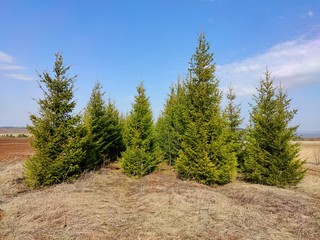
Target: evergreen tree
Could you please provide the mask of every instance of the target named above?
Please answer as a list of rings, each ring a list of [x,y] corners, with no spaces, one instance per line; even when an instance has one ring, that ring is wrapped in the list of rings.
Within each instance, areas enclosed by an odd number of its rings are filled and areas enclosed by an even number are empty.
[[[73,115],[73,111],[76,104],[73,98],[73,89],[76,76],[69,78],[67,73],[70,68],[63,65],[63,58],[61,53],[57,53],[53,71],[55,77],[51,77],[49,73],[45,71],[43,74],[39,74],[40,79],[39,86],[44,94],[44,98],[37,101],[39,105],[39,110],[38,115],[31,115],[30,118],[33,125],[27,127],[32,136],[31,143],[34,150],[35,154],[27,160],[24,166],[25,169],[24,174],[25,180],[27,185],[33,188],[69,180],[77,176],[81,171],[80,164],[85,154],[82,149],[82,142],[78,132],[78,128],[80,117]]]
[[[298,110],[290,110],[290,104],[291,100],[287,98],[287,94],[283,92],[283,88],[276,89],[274,86],[274,81],[271,77],[270,72],[267,70],[265,74],[265,79],[260,80],[260,85],[257,89],[258,95],[254,96],[255,106],[252,106],[252,110],[250,114],[250,124],[247,136],[246,158],[244,164],[244,171],[246,179],[255,183],[284,187],[294,185],[301,181],[304,175],[303,162],[299,158],[299,144],[291,142],[296,139],[295,133],[299,126],[288,126],[291,121]]]
[[[156,149],[155,142],[154,129],[152,115],[149,99],[146,97],[145,90],[142,83],[137,87],[138,96],[135,96],[135,100],[132,111],[130,113],[126,122],[125,132],[125,136],[126,150],[122,155],[121,165],[125,173],[130,176],[136,176],[140,177],[145,175],[153,171],[158,163],[158,159],[156,155]]]
[[[171,87],[170,95],[169,95],[162,113],[158,119],[156,126],[157,141],[164,157],[170,165],[174,165],[175,161],[178,156],[178,153],[181,148],[181,137],[184,133],[184,129],[182,115],[183,110],[184,106],[183,104],[183,100],[185,93],[183,86],[179,79],[177,84]]]
[[[86,133],[86,137],[87,155],[85,160],[82,165],[83,170],[88,169],[93,169],[103,164],[106,160],[106,153],[107,149],[106,134],[107,124],[106,108],[105,103],[103,99],[104,93],[101,92],[102,86],[98,81],[92,90],[91,96],[89,101],[85,109],[84,116],[84,125]]]
[[[236,96],[234,92],[232,87],[230,86],[228,89],[227,97],[228,101],[228,103],[225,110],[225,116],[226,118],[231,132],[237,132],[239,129],[240,125],[242,122],[241,116],[240,115],[241,113],[240,104],[236,105],[235,102]]]
[[[103,99],[105,92],[101,92],[102,88],[101,84],[97,82],[94,87],[89,101],[86,107],[84,117],[84,124],[86,132],[86,136],[87,156],[82,165],[83,169],[93,169],[108,161],[112,161],[116,160],[124,149],[124,145],[122,137],[122,129],[119,118],[119,114],[114,105],[109,101],[108,106]]]
[[[107,150],[107,157],[110,161],[114,161],[121,156],[121,153],[125,150],[125,146],[123,136],[123,127],[124,129],[120,116],[119,112],[116,107],[114,103],[112,103],[109,98],[109,101],[106,108],[106,113],[108,121],[107,122],[108,127],[107,136],[107,142],[109,142]]]
[[[233,152],[235,152],[238,160],[238,164],[242,166],[243,164],[243,132],[240,128],[240,124],[242,123],[243,119],[242,119],[240,114],[241,114],[240,104],[236,105],[235,102],[236,96],[234,92],[232,87],[230,86],[228,89],[227,97],[228,101],[228,103],[226,107],[224,112],[224,116],[227,121],[230,132],[231,133],[229,139],[230,142],[233,143]]]
[[[182,137],[181,148],[176,164],[177,169],[180,177],[184,179],[193,179],[197,181],[208,185],[223,184],[231,181],[234,177],[236,173],[236,158],[228,141],[227,141],[230,134],[227,124],[222,115],[220,107],[221,101],[221,93],[218,88],[219,82],[215,75],[215,63],[213,63],[213,53],[210,53],[210,46],[206,39],[204,34],[200,34],[196,51],[193,55],[190,62],[190,79],[185,83],[186,91],[185,101],[184,102],[186,111],[182,113],[185,126],[185,131]]]

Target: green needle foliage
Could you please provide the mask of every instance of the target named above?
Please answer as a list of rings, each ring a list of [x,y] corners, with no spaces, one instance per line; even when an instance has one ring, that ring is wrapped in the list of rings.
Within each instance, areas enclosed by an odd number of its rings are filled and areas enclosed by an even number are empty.
[[[124,127],[121,120],[119,112],[114,103],[113,104],[109,98],[109,101],[106,110],[107,120],[108,118],[107,124],[108,122],[107,141],[109,142],[107,150],[107,157],[110,161],[114,161],[118,159],[121,155],[121,154],[125,149],[125,145],[124,141],[123,136]]]
[[[252,107],[252,111],[250,114],[250,124],[247,136],[246,157],[244,164],[244,171],[246,179],[255,183],[285,187],[295,185],[301,181],[304,176],[305,171],[302,166],[304,162],[299,159],[299,145],[291,141],[296,140],[296,131],[298,127],[289,125],[298,110],[290,110],[290,103],[291,101],[281,87],[277,90],[274,86],[274,81],[271,77],[270,72],[267,70],[265,74],[265,79],[260,80],[260,85],[257,89],[258,93],[254,98],[256,105]]]
[[[185,105],[184,107],[183,101],[185,94],[185,90],[181,82],[178,80],[177,84],[171,87],[171,91],[165,104],[164,109],[158,120],[156,124],[156,130],[157,142],[164,158],[164,159],[168,161],[169,165],[174,165],[175,161],[178,156],[178,153],[181,148],[181,137],[184,133],[184,126],[182,117]]]
[[[240,105],[236,105],[235,102],[236,96],[234,92],[232,87],[230,87],[229,86],[227,95],[228,103],[225,110],[225,116],[227,120],[230,130],[230,131],[235,132],[237,132],[238,131],[243,119],[241,117],[241,112]]]
[[[240,129],[240,125],[242,122],[240,104],[236,105],[235,101],[236,97],[236,96],[231,85],[228,89],[227,97],[228,101],[228,103],[226,107],[224,112],[224,116],[227,121],[229,129],[231,133],[229,139],[230,142],[233,143],[233,152],[235,152],[237,157],[238,163],[241,167],[243,164],[243,154],[244,156],[243,147],[243,140],[244,134],[242,130]]]
[[[200,34],[196,51],[193,55],[190,62],[190,78],[185,84],[186,90],[186,94],[184,102],[186,110],[182,113],[185,126],[185,131],[182,137],[181,148],[176,164],[176,168],[181,178],[186,179],[192,179],[208,185],[224,184],[230,182],[235,177],[236,171],[236,159],[235,155],[232,151],[232,145],[228,140],[230,133],[227,123],[223,116],[220,106],[221,102],[221,93],[218,88],[219,82],[215,75],[215,63],[213,63],[213,53],[210,52],[210,46],[206,39],[204,34]]]
[[[85,160],[82,165],[83,169],[93,169],[102,165],[103,163],[116,160],[124,149],[124,145],[122,135],[122,126],[120,125],[119,114],[114,105],[109,101],[108,106],[103,99],[104,93],[101,92],[102,86],[98,81],[94,87],[89,101],[85,109],[84,118],[84,125],[86,132],[86,137],[87,155]]]
[[[76,76],[69,78],[67,73],[70,68],[63,65],[63,58],[61,53],[57,53],[53,71],[55,76],[53,77],[46,71],[39,75],[40,79],[39,86],[44,94],[44,98],[37,101],[39,105],[39,110],[38,115],[31,115],[30,117],[32,124],[28,129],[32,135],[31,143],[36,155],[29,158],[24,165],[24,175],[26,184],[31,187],[34,188],[70,180],[77,176],[81,171],[80,164],[85,154],[82,149],[82,143],[78,128],[80,117],[72,114],[76,104],[73,98],[73,89]]]
[[[151,109],[148,97],[146,97],[145,90],[142,83],[137,87],[138,96],[135,96],[135,100],[132,111],[130,113],[126,122],[125,132],[125,136],[126,150],[122,155],[121,165],[125,173],[130,176],[135,176],[140,177],[145,175],[153,171],[158,163],[156,151],[154,129]]]

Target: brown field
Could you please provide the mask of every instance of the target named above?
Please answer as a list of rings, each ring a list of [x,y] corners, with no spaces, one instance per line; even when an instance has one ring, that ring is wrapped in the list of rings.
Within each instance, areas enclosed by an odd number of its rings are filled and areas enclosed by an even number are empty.
[[[307,160],[307,174],[303,181],[295,188],[284,189],[247,183],[239,180],[227,185],[213,188],[196,183],[178,180],[173,169],[163,164],[158,171],[139,180],[126,177],[121,171],[118,163],[103,167],[99,171],[83,174],[78,180],[71,184],[62,184],[37,190],[29,191],[23,184],[22,178],[23,166],[23,159],[32,153],[27,141],[15,138],[7,141],[0,139],[0,239],[186,239],[225,239],[229,240],[244,239],[320,239],[320,165],[316,165],[317,150],[320,146],[320,142],[302,142],[301,157]]]
[[[19,161],[23,160],[28,156],[32,155],[32,150],[28,138],[18,138],[0,137],[0,162],[7,162],[5,163]]]

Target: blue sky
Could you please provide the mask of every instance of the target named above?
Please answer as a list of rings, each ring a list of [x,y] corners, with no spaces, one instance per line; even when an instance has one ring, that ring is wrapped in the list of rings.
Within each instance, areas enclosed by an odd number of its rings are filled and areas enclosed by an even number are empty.
[[[178,76],[184,77],[187,71],[190,58],[196,47],[198,34],[204,31],[214,53],[221,90],[225,90],[229,84],[233,85],[242,107],[242,114],[247,124],[249,108],[248,102],[252,102],[252,97],[267,66],[272,71],[276,83],[281,81],[292,100],[292,106],[299,111],[292,124],[300,124],[300,131],[320,131],[320,0],[147,0],[93,1],[75,0],[0,0],[0,126],[24,126],[29,123],[29,114],[37,112],[37,103],[32,99],[40,99],[42,95],[37,83],[37,71],[52,70],[55,52],[62,51],[66,65],[72,65],[69,75],[78,74],[75,96],[77,103],[76,112],[81,111],[88,101],[94,84],[97,80],[101,82],[107,97],[113,99],[122,113],[130,111],[137,84],[143,80],[149,97],[155,118],[159,115],[172,82],[175,82]]]

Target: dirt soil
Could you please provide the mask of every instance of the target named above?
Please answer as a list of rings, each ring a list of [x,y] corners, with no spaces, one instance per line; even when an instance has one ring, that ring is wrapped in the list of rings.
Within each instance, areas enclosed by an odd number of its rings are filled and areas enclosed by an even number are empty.
[[[227,185],[213,188],[189,181],[182,181],[178,179],[174,170],[165,164],[161,164],[159,171],[139,179],[133,179],[126,176],[122,173],[117,163],[102,167],[100,170],[83,174],[78,180],[71,184],[62,184],[31,191],[25,187],[22,180],[23,166],[23,161],[4,161],[0,162],[0,235],[0,239],[155,239],[224,239],[228,240],[247,239],[320,239],[320,175],[309,173],[319,167],[311,157],[307,159],[308,171],[306,177],[297,187],[286,189],[247,183],[239,180]],[[301,156],[306,157],[311,150],[309,145],[302,145]],[[20,160],[33,152],[25,148]]]
[[[11,162],[21,161],[25,159],[28,156],[32,155],[33,152],[30,145],[30,141],[29,138],[18,138],[0,137],[0,162],[13,163]]]

